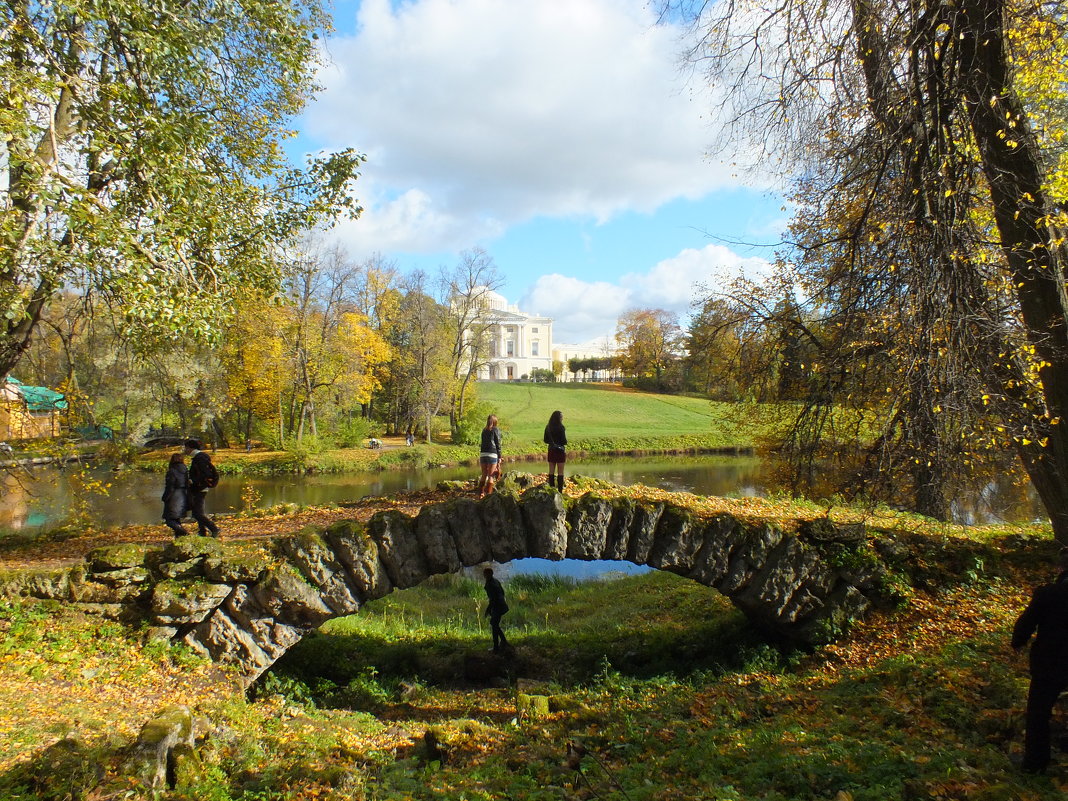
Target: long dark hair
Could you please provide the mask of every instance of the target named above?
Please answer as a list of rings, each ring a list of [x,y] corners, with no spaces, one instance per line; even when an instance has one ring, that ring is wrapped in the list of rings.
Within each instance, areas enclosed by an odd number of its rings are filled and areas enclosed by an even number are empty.
[[[498,423],[498,417],[494,414],[490,414],[487,418],[485,429],[489,430],[497,427]]]
[[[556,409],[551,415],[548,422],[549,426],[557,427],[562,426],[562,411]]]

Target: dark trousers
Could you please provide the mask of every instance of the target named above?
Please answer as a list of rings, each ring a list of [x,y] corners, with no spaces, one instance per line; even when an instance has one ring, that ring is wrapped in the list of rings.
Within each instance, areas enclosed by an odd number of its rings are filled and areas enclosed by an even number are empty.
[[[201,536],[206,536],[209,531],[211,536],[218,536],[219,530],[218,526],[206,515],[205,510],[206,491],[189,491],[189,502],[190,512],[192,516],[198,524],[198,534]]]
[[[1061,692],[1068,688],[1068,675],[1062,667],[1058,670],[1040,669],[1036,671],[1032,665],[1032,673],[1028,696],[1026,714],[1025,753],[1022,766],[1024,770],[1039,772],[1046,768],[1051,758],[1051,745],[1050,724],[1053,708]]]
[[[504,633],[500,626],[502,615],[491,614],[489,617],[493,639],[493,650],[496,652],[508,646]]]
[[[169,518],[164,518],[164,523],[173,531],[176,536],[183,536],[188,535],[189,532],[183,527],[179,519]]]

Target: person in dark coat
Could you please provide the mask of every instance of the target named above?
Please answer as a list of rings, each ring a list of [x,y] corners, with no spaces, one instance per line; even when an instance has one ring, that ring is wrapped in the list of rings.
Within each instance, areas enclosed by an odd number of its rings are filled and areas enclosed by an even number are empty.
[[[544,431],[543,440],[548,446],[547,458],[548,462],[548,481],[550,486],[554,486],[562,492],[564,488],[564,465],[566,461],[566,430],[562,422],[562,411],[557,410],[553,412]]]
[[[191,456],[188,474],[189,478],[189,508],[190,512],[198,524],[198,535],[219,537],[219,526],[206,514],[205,505],[208,488],[207,475],[212,471],[210,455],[200,449],[200,442],[194,439],[187,439],[184,444],[184,453]]]
[[[182,453],[174,453],[170,458],[169,465],[165,478],[165,486],[161,500],[164,505],[162,517],[166,525],[173,531],[176,536],[185,535],[189,533],[181,524],[181,519],[188,509],[188,472]]]
[[[493,492],[495,482],[500,474],[501,450],[501,435],[496,414],[490,414],[487,418],[486,425],[481,433],[479,458],[481,473],[478,484],[479,499]]]
[[[1029,660],[1031,678],[1027,701],[1026,716],[1025,751],[1021,768],[1027,773],[1043,773],[1051,760],[1050,724],[1053,708],[1061,692],[1068,688],[1068,547],[1060,553],[1062,571],[1054,583],[1041,586],[1036,589],[1029,604],[1016,621],[1010,645],[1017,651],[1023,650],[1034,633],[1036,638],[1031,646]]]
[[[510,610],[505,599],[504,591],[500,581],[494,578],[493,570],[488,567],[484,569],[485,589],[488,599],[488,603],[484,615],[489,618],[493,640],[493,652],[498,653],[510,647],[501,628],[500,623],[502,616]]]

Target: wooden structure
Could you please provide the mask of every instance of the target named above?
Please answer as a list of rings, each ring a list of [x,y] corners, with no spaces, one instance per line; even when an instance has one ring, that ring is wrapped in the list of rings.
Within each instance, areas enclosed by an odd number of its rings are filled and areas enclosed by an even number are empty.
[[[0,440],[13,440],[58,437],[62,430],[64,414],[69,406],[63,394],[47,388],[26,385],[16,379],[8,377],[0,386]]]

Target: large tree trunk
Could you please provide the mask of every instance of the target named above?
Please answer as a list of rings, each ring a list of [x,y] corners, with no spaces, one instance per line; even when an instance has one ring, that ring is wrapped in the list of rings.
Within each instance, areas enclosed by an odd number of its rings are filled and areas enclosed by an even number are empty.
[[[1047,221],[1049,207],[1044,195],[1039,146],[1021,102],[1010,83],[1003,22],[1004,10],[1000,0],[969,0],[959,8],[961,65],[969,80],[965,100],[984,171],[990,189],[1001,248],[1010,270],[1022,318],[1036,359],[1045,409],[1036,410],[1027,428],[1016,433],[1021,459],[1049,515],[1056,539],[1068,545],[1068,377],[1068,326],[1066,320],[1064,257],[1054,247]]]
[[[1014,354],[1002,333],[1009,320],[991,319],[983,353],[978,354],[990,393],[1005,399],[1004,406],[1020,458],[1049,515],[1056,539],[1068,543],[1068,376],[1068,332],[1064,286],[1064,256],[1055,250],[1047,223],[1048,205],[1044,197],[1039,145],[1030,128],[1026,113],[1010,82],[1010,64],[1005,46],[1004,9],[1001,0],[964,0],[963,4],[941,6],[935,18],[914,21],[915,70],[920,70],[920,49],[931,45],[923,39],[936,30],[935,23],[946,23],[951,33],[943,39],[950,51],[935,59],[939,65],[954,60],[959,82],[946,82],[943,76],[926,84],[918,73],[915,87],[902,87],[895,78],[878,13],[866,0],[853,0],[854,28],[869,95],[869,108],[880,125],[898,140],[910,174],[916,223],[919,229],[948,225],[939,173],[923,163],[940,136],[946,136],[945,118],[933,118],[937,110],[943,115],[964,105],[990,191],[996,225],[1032,356]],[[1026,359],[1037,364],[1043,408],[1034,409],[1022,387]],[[980,275],[969,276],[979,294],[985,293]],[[974,270],[973,264],[954,263],[945,269]],[[984,301],[972,296],[963,302],[978,309]],[[900,102],[911,92],[920,92],[908,103]]]

